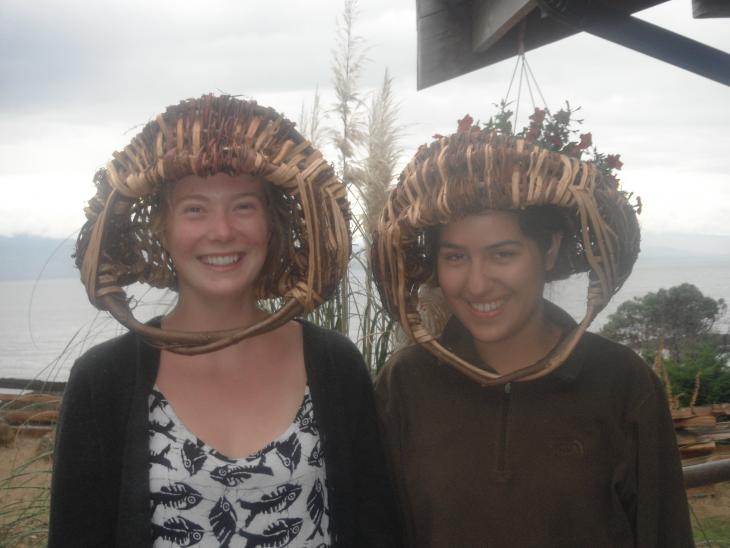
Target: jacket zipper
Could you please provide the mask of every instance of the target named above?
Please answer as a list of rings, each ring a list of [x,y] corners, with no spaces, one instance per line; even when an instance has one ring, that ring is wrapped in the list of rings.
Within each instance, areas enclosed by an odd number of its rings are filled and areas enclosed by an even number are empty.
[[[500,420],[496,471],[498,476],[502,479],[507,479],[508,474],[506,461],[508,424],[512,390],[511,383],[504,384],[504,390],[502,396],[501,415]]]

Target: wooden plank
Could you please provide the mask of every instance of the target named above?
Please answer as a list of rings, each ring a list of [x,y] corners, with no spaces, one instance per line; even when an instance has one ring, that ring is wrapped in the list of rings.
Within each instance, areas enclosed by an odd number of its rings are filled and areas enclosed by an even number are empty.
[[[4,418],[9,424],[14,425],[22,424],[27,422],[42,423],[52,423],[57,421],[58,415],[58,410],[9,410],[0,412],[0,417]]]
[[[39,438],[54,431],[55,426],[44,426],[24,424],[18,426],[12,427],[15,434],[16,435],[33,438]]]
[[[475,0],[473,7],[472,32],[472,51],[477,52],[483,52],[494,44],[531,11],[537,6],[533,0]]]
[[[56,394],[32,393],[24,394],[20,395],[16,394],[8,394],[0,393],[0,401],[10,402],[33,403],[60,403],[60,395]]]

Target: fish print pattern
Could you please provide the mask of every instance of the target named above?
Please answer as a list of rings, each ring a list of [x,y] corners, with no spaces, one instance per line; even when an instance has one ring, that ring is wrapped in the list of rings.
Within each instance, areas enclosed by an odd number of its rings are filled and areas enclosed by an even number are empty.
[[[216,538],[220,543],[220,547],[228,547],[231,538],[236,531],[237,515],[234,507],[225,497],[221,497],[210,512],[209,516],[209,520]]]
[[[301,456],[301,446],[298,434],[294,431],[285,441],[274,444],[274,452],[284,466],[292,472],[299,464]]]
[[[217,467],[210,472],[210,478],[214,480],[230,487],[239,485],[256,474],[273,475],[273,471],[270,467],[260,464],[249,466],[242,466],[230,464]]]
[[[274,512],[280,512],[288,508],[295,502],[302,490],[301,486],[296,484],[287,484],[278,487],[273,491],[263,495],[259,501],[248,501],[241,498],[237,501],[241,508],[249,510],[250,514],[243,524],[247,527],[254,518],[261,513],[270,514]]]
[[[149,463],[150,467],[153,464],[158,464],[170,470],[176,470],[166,455],[168,454],[171,448],[171,443],[169,443],[157,453],[150,451]]]
[[[332,544],[329,522],[329,510],[326,484],[325,461],[308,386],[296,416],[286,431],[260,449],[243,458],[232,458],[217,451],[189,431],[176,415],[172,406],[156,386],[149,398],[149,434],[150,506],[152,515],[151,536],[154,548],[176,546],[268,548],[291,546],[306,548],[326,548]]]
[[[321,467],[324,465],[323,459],[323,455],[320,443],[320,439],[317,440],[308,457],[307,461],[310,466]]]
[[[167,486],[162,486],[158,492],[151,492],[150,497],[154,509],[159,503],[166,507],[185,510],[192,508],[198,504],[202,499],[202,495],[194,488],[182,482],[178,482]]]
[[[265,529],[262,534],[255,534],[247,532],[243,530],[239,530],[239,534],[249,541],[245,544],[246,548],[267,547],[282,547],[287,546],[297,537],[300,532],[303,521],[301,518],[283,518],[278,520]]]
[[[308,393],[304,398],[302,405],[299,410],[295,419],[301,431],[309,434],[318,435],[317,424],[314,417],[314,411],[311,397]]]
[[[205,462],[207,456],[203,447],[203,442],[199,440],[195,443],[190,440],[185,440],[183,444],[181,459],[184,467],[188,472],[192,476],[200,470]]]
[[[161,525],[156,524],[153,522],[151,526],[153,542],[159,539],[166,541],[185,547],[189,546],[193,546],[201,542],[204,535],[204,531],[202,527],[195,523],[182,517],[178,516],[167,520]]]
[[[327,510],[325,504],[325,499],[324,488],[320,480],[317,478],[307,499],[307,508],[310,517],[315,525],[315,528],[308,539],[311,540],[318,533],[323,535],[321,524]]]

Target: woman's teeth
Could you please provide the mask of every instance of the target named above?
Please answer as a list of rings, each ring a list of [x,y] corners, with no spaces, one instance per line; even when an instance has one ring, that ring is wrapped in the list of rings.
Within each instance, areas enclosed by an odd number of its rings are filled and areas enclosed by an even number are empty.
[[[234,255],[220,256],[205,256],[202,260],[207,264],[214,266],[225,266],[230,265],[236,263],[241,259],[239,253]]]
[[[480,312],[491,312],[496,310],[505,303],[505,299],[501,299],[499,300],[486,303],[469,303],[471,307]]]

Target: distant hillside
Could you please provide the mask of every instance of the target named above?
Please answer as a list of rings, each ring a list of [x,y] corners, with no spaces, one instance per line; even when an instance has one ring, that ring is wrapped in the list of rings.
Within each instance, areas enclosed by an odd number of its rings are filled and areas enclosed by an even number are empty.
[[[48,279],[78,277],[78,273],[71,257],[74,249],[75,239],[66,240],[25,235],[9,237],[0,236],[0,280]]]
[[[717,235],[674,233],[660,233],[647,231],[642,234],[641,253],[646,258],[677,258],[681,257],[689,259],[721,259],[730,260],[730,235]]]

